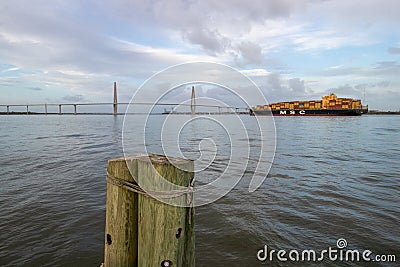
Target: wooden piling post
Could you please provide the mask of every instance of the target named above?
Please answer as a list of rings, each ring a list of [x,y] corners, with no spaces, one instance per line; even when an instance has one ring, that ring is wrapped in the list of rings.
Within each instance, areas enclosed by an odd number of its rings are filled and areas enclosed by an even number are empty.
[[[139,246],[138,261],[138,266],[194,266],[194,232],[193,209],[180,207],[169,205],[143,195],[139,195],[138,200],[139,223],[138,232],[138,242]],[[138,182],[143,185],[150,184],[157,179],[160,175],[169,182],[185,187],[189,185],[194,177],[193,172],[184,171],[176,167],[178,165],[183,169],[189,169],[193,170],[193,162],[186,160],[174,158],[172,165],[165,156],[155,155],[151,157],[151,161],[142,160],[138,160]],[[162,191],[167,191],[172,189],[158,183],[155,190]],[[187,201],[187,196],[183,194],[178,201],[182,204]]]
[[[7,114],[9,114],[9,105],[7,105]]]
[[[63,105],[59,104],[59,115],[63,114],[62,113],[62,106]]]
[[[137,260],[138,246],[137,242],[138,212],[138,197],[136,193],[131,192],[126,189],[112,183],[108,180],[107,186],[106,217],[104,267],[123,266],[137,266]],[[127,166],[124,158],[116,158],[108,161],[108,166],[107,170],[108,174],[128,182],[135,182]],[[137,165],[136,159],[132,159],[132,165],[129,167],[133,170]]]
[[[74,115],[77,115],[77,105],[76,104],[72,105],[74,106]]]
[[[47,116],[48,111],[47,113],[47,104],[44,105],[45,109],[45,113]]]
[[[29,115],[29,106],[27,104],[26,109],[26,114]]]
[[[126,162],[124,158],[109,160],[108,167],[107,199],[106,210],[105,253],[104,267],[119,266],[194,266],[195,262],[194,253],[194,208],[175,206],[163,203],[144,193],[133,192],[124,187],[124,181],[137,182],[146,188],[149,184],[157,191],[169,191],[171,187],[162,183],[153,184],[161,176],[168,181],[186,188],[194,178],[194,172],[184,170],[193,170],[193,161],[176,158],[170,158],[160,155],[150,154],[152,155],[140,155],[128,157]],[[173,196],[175,203],[186,204],[189,196],[185,193],[178,196]],[[129,171],[133,173],[134,178]],[[192,196],[190,192],[190,200]]]

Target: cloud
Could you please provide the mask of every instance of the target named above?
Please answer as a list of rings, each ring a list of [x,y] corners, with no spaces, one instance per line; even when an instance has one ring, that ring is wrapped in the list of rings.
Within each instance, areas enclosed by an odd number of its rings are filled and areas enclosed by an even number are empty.
[[[0,24],[2,28],[0,35],[0,56],[4,61],[13,63],[21,68],[36,69],[57,71],[61,70],[110,75],[122,75],[131,76],[135,69],[135,76],[148,77],[156,70],[186,61],[199,60],[207,60],[208,56],[185,53],[176,48],[156,48],[149,45],[145,45],[109,35],[106,31],[98,31],[103,25],[102,20],[88,21],[81,17],[71,19],[76,15],[70,12],[84,11],[80,3],[58,0],[56,4],[48,5],[39,5],[41,1],[29,10],[20,7],[25,4],[16,5],[0,3],[7,10],[0,19]],[[60,15],[62,7],[68,4],[68,8]],[[16,18],[23,17],[24,19],[16,20]]]
[[[358,99],[364,98],[365,93],[366,94],[371,96],[377,94],[381,94],[387,92],[391,92],[390,87],[392,83],[389,81],[380,81],[373,83],[374,82],[366,83],[359,83],[354,85],[346,84],[331,88],[325,91],[324,94],[334,93],[342,97],[347,97],[360,98]]]
[[[4,11],[0,17],[0,57],[5,64],[1,68],[0,86],[9,88],[16,85],[16,79],[24,88],[35,87],[59,91],[53,97],[78,94],[89,95],[91,99],[110,99],[110,83],[116,79],[126,89],[120,96],[128,96],[148,77],[166,67],[188,61],[213,61],[234,65],[242,69],[249,69],[265,90],[279,97],[309,96],[312,92],[311,86],[338,87],[350,84],[389,82],[387,89],[396,90],[400,69],[398,61],[376,63],[372,65],[357,65],[357,58],[362,56],[354,47],[368,49],[367,53],[375,53],[368,45],[373,44],[386,45],[388,54],[395,55],[400,53],[400,49],[384,42],[398,38],[397,24],[400,1],[388,0],[381,4],[373,0],[337,0],[333,1],[317,0],[271,0],[225,1],[205,0],[201,1],[171,0],[140,1],[134,0],[98,1],[37,0],[33,6],[29,0],[0,1],[0,9]],[[371,58],[376,61],[385,60],[386,56],[376,53]],[[340,48],[353,48],[355,53],[341,53]],[[326,66],[323,61],[339,67],[320,71]],[[282,74],[282,65],[287,75],[272,75],[271,72],[276,71]],[[345,55],[346,64],[337,59]],[[255,71],[264,69],[266,73]]]
[[[325,30],[313,31],[307,31],[299,33],[293,34],[292,41],[297,50],[329,50],[334,49],[345,46],[362,46],[368,43],[369,44],[374,42],[369,41],[364,38],[356,33],[341,33],[341,34],[336,31],[329,30]]]
[[[380,61],[368,66],[363,66],[357,67],[353,66],[343,65],[327,68],[316,72],[318,75],[323,76],[346,77],[351,77],[359,79],[384,78],[393,77],[393,79],[397,79],[400,72],[400,64],[396,61]]]
[[[259,65],[261,64],[263,60],[262,49],[260,45],[253,42],[245,41],[237,45],[238,50],[238,54],[235,59],[236,63],[239,65]]]
[[[368,88],[388,88],[391,84],[391,82],[389,81],[378,81],[380,82],[372,83],[368,83],[356,84],[354,87],[355,89],[360,90],[364,90]]]
[[[378,94],[384,95],[390,92],[393,85],[393,82],[387,80],[383,80],[375,82],[357,83],[352,84],[348,83],[332,86],[328,89],[322,91],[321,84],[324,84],[324,81],[307,80],[296,77],[295,78],[291,78],[285,75],[274,73],[268,75],[266,79],[262,82],[259,82],[260,86],[268,100],[272,102],[295,100],[304,99],[321,99],[322,95],[327,95],[331,93],[335,93],[340,97],[348,97],[362,99],[364,98],[364,92],[366,92],[370,99],[374,99],[371,96]],[[310,86],[310,84],[316,84],[319,86],[318,90],[313,90]],[[393,101],[388,101],[387,103],[393,103]]]
[[[310,1],[302,0],[296,1],[282,0],[264,1],[260,0],[232,1],[228,4],[208,0],[198,1],[173,0],[167,1],[143,1],[119,0],[108,2],[90,1],[86,4],[61,0],[53,1],[51,5],[42,0],[29,9],[20,8],[29,4],[28,0],[21,0],[18,5],[1,2],[2,10],[7,10],[0,19],[2,30],[0,36],[0,49],[8,52],[0,54],[6,61],[22,63],[21,67],[57,69],[69,67],[84,72],[111,75],[132,75],[131,68],[144,73],[140,76],[150,75],[153,70],[196,58],[220,61],[231,57],[231,61],[239,66],[252,65],[260,65],[263,61],[263,52],[272,49],[280,49],[291,44],[301,50],[337,48],[346,45],[363,45],[368,40],[354,33],[366,31],[351,31],[331,30],[340,20],[350,20],[341,13],[347,12],[346,5],[354,5],[341,1]],[[112,30],[117,22],[121,22],[125,30],[137,35],[144,42],[157,39],[169,46],[164,52],[126,37],[118,38],[113,37],[118,30]],[[351,25],[364,25],[359,17],[364,13],[369,14],[370,1],[357,2],[359,6],[356,10],[363,10],[355,15]],[[320,18],[321,23],[317,25],[309,24],[308,16],[322,13],[327,16]],[[374,16],[386,21],[381,13],[391,8],[377,7],[374,11]],[[177,43],[182,45],[187,52],[175,48]],[[397,1],[388,1],[390,7],[394,9]],[[88,19],[78,14],[83,11],[88,14]],[[104,17],[104,20],[93,20],[94,16]],[[206,53],[212,57],[200,56],[201,52]],[[197,45],[202,51],[193,50]],[[22,16],[24,20],[14,20]],[[118,23],[116,29],[122,26]]]
[[[301,79],[297,77],[293,78],[287,77],[283,75],[275,73],[272,73],[267,76],[267,78],[264,82],[260,83],[260,87],[263,91],[268,100],[272,102],[282,101],[286,101],[300,99],[304,99],[308,98],[313,95],[313,90],[308,90],[305,86],[306,81]]]
[[[259,34],[247,39],[254,28],[267,26],[267,22],[272,20],[289,18],[293,13],[303,10],[308,3],[304,0],[295,1],[283,0],[274,0],[270,1],[256,0],[243,1],[217,2],[212,0],[196,1],[175,0],[163,1],[144,1],[118,0],[111,2],[97,2],[96,7],[114,13],[114,16],[123,17],[130,26],[139,24],[145,28],[149,27],[165,39],[175,43],[179,37],[190,44],[198,46],[206,53],[213,56],[231,55],[234,62],[240,64],[261,64],[261,40]],[[252,49],[256,49],[253,53]]]
[[[392,83],[390,81],[381,81],[379,82],[374,84],[370,84],[371,88],[372,87],[388,88]]]
[[[397,62],[395,61],[379,61],[381,62],[377,62],[376,65],[375,69],[384,69],[391,68],[399,66]]]
[[[75,95],[67,95],[62,97],[62,100],[70,102],[81,102],[86,101],[85,97],[83,95],[77,94]]]
[[[383,76],[392,76],[398,78],[398,76],[400,72],[400,64],[396,61],[380,61],[382,62],[377,62],[374,68],[370,71],[372,73],[371,74]]]
[[[7,72],[11,72],[16,71],[20,69],[19,67],[10,67],[12,68],[5,69],[0,72],[4,73]]]
[[[43,89],[39,87],[31,87],[28,89],[35,91],[42,91]]]
[[[241,70],[240,72],[250,77],[258,77],[267,76],[271,73],[264,69],[248,69],[244,70]]]
[[[373,92],[368,92],[367,91],[365,104],[368,104],[370,110],[374,109],[392,111],[400,111],[400,107],[398,101],[399,98],[400,100],[400,92],[392,90],[389,90],[383,93],[381,91]]]
[[[387,51],[388,51],[389,54],[400,54],[400,48],[396,47],[389,47]]]
[[[382,28],[390,31],[396,28],[396,23],[398,20],[398,16],[396,11],[400,6],[399,0],[387,0],[383,3],[379,4],[376,0],[357,0],[349,1],[343,0],[327,1],[321,0],[323,1],[309,1],[310,4],[306,13],[305,14],[315,21],[321,22],[327,26],[331,26],[344,32],[354,32],[354,30],[362,30],[365,32],[371,32],[375,34],[383,33]]]
[[[264,49],[268,49],[277,44],[293,44],[300,50],[321,49],[332,49],[348,45],[361,46],[367,43],[375,43],[380,39],[370,37],[369,33],[379,36],[386,33],[383,28],[394,29],[398,18],[395,10],[399,9],[400,5],[397,0],[387,0],[383,5],[377,5],[376,1],[370,0],[357,0],[353,1],[339,0],[335,1],[315,0],[300,0],[296,1],[284,0],[275,0],[265,1],[261,0],[233,1],[228,2],[210,0],[198,1],[172,0],[149,1],[116,0],[108,3],[101,2],[95,4],[100,8],[123,18],[131,25],[139,24],[145,28],[157,29],[157,33],[167,39],[177,37],[174,33],[178,33],[191,44],[198,45],[206,52],[212,55],[227,53],[240,54],[240,43],[244,40],[259,44]]]
[[[11,87],[20,86],[22,82],[21,81],[19,78],[20,77],[13,76],[9,76],[7,77],[0,77],[0,86],[5,87]]]
[[[327,68],[316,72],[322,76],[350,76],[354,74],[355,73],[360,73],[361,69],[361,68],[349,66],[339,65],[341,66],[336,66]]]
[[[304,93],[306,92],[304,82],[304,80],[302,80],[299,78],[291,78],[293,79],[289,79],[288,84],[289,84],[289,88],[294,92]]]
[[[200,45],[205,51],[211,55],[215,55],[224,51],[228,47],[230,46],[229,41],[226,37],[222,36],[217,30],[202,29],[197,28],[183,33],[184,37],[190,41],[191,43]]]
[[[350,97],[354,98],[361,99],[364,105],[369,105],[370,110],[374,109],[385,110],[398,110],[398,100],[400,97],[400,92],[389,89],[382,90],[390,85],[386,82],[381,82],[383,83],[357,84],[353,86],[348,84],[342,85],[325,91],[325,95],[332,92],[336,94],[340,97]]]
[[[362,95],[364,87],[364,85],[350,86],[352,85],[346,84],[345,85],[341,85],[337,87],[328,89],[324,93],[324,95],[327,95],[331,93],[334,93],[340,97],[358,97]]]

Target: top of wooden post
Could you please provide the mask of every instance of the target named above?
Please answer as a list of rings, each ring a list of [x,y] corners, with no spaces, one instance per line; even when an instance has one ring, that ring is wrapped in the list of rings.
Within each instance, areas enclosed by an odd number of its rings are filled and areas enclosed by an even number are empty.
[[[191,162],[192,162],[192,160],[175,157],[166,156],[164,155],[156,154],[150,153],[152,154],[140,154],[128,155],[124,157],[120,157],[108,160],[108,162],[112,162],[127,161],[127,162],[137,160],[146,161],[150,161],[151,163],[158,164],[174,164],[175,166],[183,164],[187,164]]]
[[[159,167],[170,165],[180,170],[181,171],[194,173],[194,165],[192,160],[156,154],[137,154],[133,155],[128,155],[124,157],[121,157],[108,160],[109,167],[111,165],[117,164],[125,169],[126,167],[126,171],[130,171],[132,176],[134,180],[136,180],[137,174],[137,161],[150,163],[156,169]],[[178,185],[183,186],[187,186],[187,183],[182,181],[174,180],[176,181],[169,181]]]

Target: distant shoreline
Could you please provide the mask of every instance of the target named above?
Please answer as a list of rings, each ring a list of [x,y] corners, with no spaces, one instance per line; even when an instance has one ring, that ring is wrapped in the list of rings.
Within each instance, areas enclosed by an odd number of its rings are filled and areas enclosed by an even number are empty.
[[[48,112],[50,113],[33,112],[29,111],[28,113],[26,112],[8,112],[10,113],[4,112],[0,112],[0,115],[115,115],[112,113],[100,113],[102,112],[96,113],[76,113],[78,114],[70,113],[62,113],[60,114],[55,112],[53,113]],[[400,111],[383,111],[371,110],[373,111],[368,111],[368,113],[362,115],[400,115]],[[161,115],[164,113],[153,113],[150,115]],[[144,113],[142,114],[134,114],[137,115],[145,115],[148,113]],[[126,115],[123,113],[119,113],[116,115]]]
[[[383,111],[373,110],[372,111],[368,111],[368,113],[366,115],[370,114],[368,115],[400,115],[400,111]]]

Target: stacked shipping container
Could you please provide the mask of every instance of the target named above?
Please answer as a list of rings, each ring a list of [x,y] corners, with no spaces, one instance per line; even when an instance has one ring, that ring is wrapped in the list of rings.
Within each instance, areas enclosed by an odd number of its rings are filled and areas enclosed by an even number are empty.
[[[361,100],[357,99],[345,98],[338,98],[335,94],[331,93],[330,95],[322,97],[322,100],[299,101],[287,102],[280,102],[267,105],[260,105],[255,107],[255,110],[288,110],[323,109],[361,109],[363,108]]]

